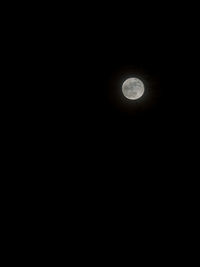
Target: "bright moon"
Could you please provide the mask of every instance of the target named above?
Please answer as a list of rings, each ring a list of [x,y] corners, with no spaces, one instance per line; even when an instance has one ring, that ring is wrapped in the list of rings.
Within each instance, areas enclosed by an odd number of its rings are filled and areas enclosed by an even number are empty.
[[[123,83],[122,87],[122,91],[125,97],[131,100],[135,100],[139,98],[143,95],[144,91],[144,85],[142,81],[137,78],[129,78]]]

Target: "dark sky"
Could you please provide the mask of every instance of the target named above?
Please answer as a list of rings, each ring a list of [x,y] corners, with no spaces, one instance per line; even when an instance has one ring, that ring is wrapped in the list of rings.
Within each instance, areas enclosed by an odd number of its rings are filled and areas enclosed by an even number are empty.
[[[176,240],[185,240],[185,229],[191,229],[183,224],[193,217],[185,213],[187,209],[191,211],[197,201],[193,192],[198,181],[199,125],[199,100],[198,96],[199,84],[198,78],[199,46],[197,40],[199,30],[189,26],[188,12],[182,13],[184,2],[176,10],[175,6],[167,7],[163,2],[154,4],[150,0],[149,5],[141,1],[128,3],[114,1],[113,5],[93,3],[74,3],[75,7],[55,5],[55,1],[43,7],[36,5],[36,13],[32,4],[30,8],[22,7],[23,13],[28,14],[25,19],[14,11],[22,22],[19,27],[14,21],[12,27],[17,27],[12,42],[17,59],[11,64],[15,74],[9,78],[15,85],[8,89],[14,104],[10,112],[15,123],[8,119],[10,138],[7,151],[15,161],[15,165],[10,161],[8,169],[14,171],[17,199],[21,197],[23,204],[17,205],[17,215],[14,222],[20,218],[19,211],[24,204],[28,205],[22,212],[28,222],[27,212],[31,212],[30,219],[35,224],[26,233],[37,231],[36,241],[46,238],[44,232],[51,247],[54,236],[62,237],[71,234],[73,242],[68,244],[76,253],[75,258],[84,259],[77,253],[76,246],[83,252],[85,247],[90,257],[94,254],[86,242],[101,254],[95,260],[101,259],[104,252],[111,255],[112,259],[119,259],[116,251],[128,248],[125,255],[130,253],[132,261],[135,255],[132,243],[143,253],[140,259],[147,258],[142,247],[153,248],[157,259],[158,249],[152,246],[153,242],[159,245],[160,249],[168,253],[163,259],[169,258],[169,249],[175,244],[174,252],[178,250]],[[128,101],[122,96],[121,87],[124,79],[132,76],[137,77],[144,82],[146,90],[144,95],[139,101]],[[166,250],[160,244],[163,239],[165,243],[168,237],[169,245]],[[30,197],[33,209],[27,200]],[[57,235],[51,234],[53,228]],[[100,247],[94,246],[97,241]],[[137,234],[139,242],[134,238]],[[23,193],[17,190],[17,185]],[[28,197],[23,197],[24,191]],[[113,248],[114,254],[109,253]]]
[[[129,16],[126,12],[121,18],[117,12],[110,16],[104,14],[104,20],[101,19],[99,13],[89,19],[79,22],[71,28],[65,23],[66,34],[63,36],[63,29],[55,31],[56,37],[53,42],[55,49],[51,58],[51,50],[47,54],[50,66],[55,73],[49,76],[52,80],[50,94],[54,100],[51,109],[52,114],[56,114],[55,121],[65,132],[70,132],[74,145],[78,144],[97,154],[102,154],[98,149],[104,149],[106,158],[108,147],[113,147],[109,152],[115,157],[114,148],[121,147],[118,151],[120,159],[122,152],[135,158],[137,153],[147,154],[152,150],[163,155],[168,153],[169,146],[173,150],[177,143],[180,143],[181,135],[185,133],[192,123],[190,115],[196,105],[192,105],[191,93],[188,94],[188,90],[195,90],[190,75],[194,76],[195,70],[191,65],[190,56],[186,50],[185,36],[182,29],[174,22],[172,14],[170,23],[164,13],[154,12],[150,14],[145,10],[146,19],[141,21],[139,14],[133,12],[134,16]],[[121,86],[124,79],[131,76],[140,77],[144,82],[146,90],[143,98],[136,102],[131,102],[123,98],[121,91]],[[129,152],[128,144],[136,151]],[[161,145],[165,148],[161,152]]]
[[[47,143],[52,142],[52,150],[60,150],[54,153],[62,161],[69,161],[75,173],[81,169],[83,174],[88,173],[88,177],[100,176],[111,185],[115,179],[122,184],[146,181],[150,182],[149,178],[153,177],[155,183],[162,177],[166,175],[172,179],[178,168],[177,158],[187,157],[185,150],[189,148],[197,132],[198,109],[197,100],[197,83],[195,79],[197,70],[192,62],[195,57],[195,43],[192,38],[192,31],[187,31],[186,24],[176,20],[176,12],[170,14],[170,20],[167,12],[154,10],[131,8],[127,6],[114,11],[110,9],[99,9],[96,13],[88,11],[87,16],[81,16],[73,23],[65,14],[57,16],[56,20],[51,18],[47,24],[45,19],[44,28],[40,27],[41,31],[40,42],[35,45],[34,56],[38,60],[34,72],[36,77],[40,76],[38,91],[40,104],[43,109],[43,115],[39,115],[42,127],[46,128],[44,138]],[[144,96],[139,101],[131,102],[122,97],[121,86],[124,79],[132,76],[138,77],[144,82],[146,90]],[[51,150],[48,144],[46,149]],[[41,53],[36,53],[38,48]],[[186,44],[190,41],[190,46]]]

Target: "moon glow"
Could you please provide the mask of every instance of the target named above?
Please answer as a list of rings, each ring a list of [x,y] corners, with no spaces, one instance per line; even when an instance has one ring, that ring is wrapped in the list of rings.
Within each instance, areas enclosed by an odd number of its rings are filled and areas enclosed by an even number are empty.
[[[144,85],[142,81],[137,78],[130,78],[126,80],[125,81],[122,86],[122,91],[124,96],[129,99],[131,100],[135,100],[140,98],[144,93]]]

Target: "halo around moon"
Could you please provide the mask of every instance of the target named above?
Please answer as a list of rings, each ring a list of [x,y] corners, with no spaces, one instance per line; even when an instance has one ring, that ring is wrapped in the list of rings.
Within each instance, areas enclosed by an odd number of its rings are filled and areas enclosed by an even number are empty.
[[[135,100],[141,98],[144,93],[144,85],[142,81],[140,79],[136,78],[130,78],[126,80],[125,81],[122,86],[122,91],[124,96],[129,99],[131,100]]]

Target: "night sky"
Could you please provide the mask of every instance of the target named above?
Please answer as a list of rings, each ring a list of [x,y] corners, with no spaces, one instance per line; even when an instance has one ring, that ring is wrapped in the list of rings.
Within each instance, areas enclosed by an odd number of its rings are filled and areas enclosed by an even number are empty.
[[[13,71],[7,73],[5,89],[9,96],[7,102],[2,96],[2,115],[7,123],[1,127],[8,137],[2,139],[2,146],[6,146],[6,153],[2,153],[4,161],[2,165],[6,171],[2,180],[8,183],[7,189],[3,184],[3,210],[6,210],[5,221],[9,231],[5,231],[9,245],[6,249],[15,251],[19,260],[41,260],[42,256],[45,262],[54,258],[57,265],[59,260],[70,261],[70,255],[73,262],[112,264],[115,260],[119,266],[128,266],[132,263],[148,261],[150,263],[173,262],[176,255],[178,263],[188,255],[190,265],[197,249],[196,242],[198,233],[194,227],[198,222],[199,184],[199,46],[199,14],[195,15],[195,11],[189,12],[190,4],[182,2],[176,5],[162,2],[158,3],[138,1],[129,3],[123,1],[107,2],[54,2],[43,3],[23,3],[9,4],[8,14],[2,24],[9,38],[3,41],[9,42],[8,51],[2,49],[2,54]],[[145,88],[144,96],[135,101],[130,101],[122,95],[122,86],[124,79],[135,77],[143,81]],[[12,25],[10,30],[4,27],[8,22]],[[192,256],[188,254],[189,248],[193,251]],[[15,16],[10,15],[11,7]],[[7,209],[6,203],[11,203]]]
[[[11,223],[19,221],[24,230],[27,223],[26,239],[31,240],[29,233],[35,234],[36,246],[42,245],[41,254],[50,259],[49,254],[44,254],[44,239],[53,249],[55,245],[59,251],[57,261],[64,250],[65,259],[70,253],[68,248],[74,251],[73,261],[77,259],[84,261],[84,257],[102,259],[104,254],[111,256],[111,262],[121,254],[123,267],[129,253],[132,263],[139,254],[139,261],[146,259],[150,261],[151,257],[169,259],[170,249],[175,255],[179,247],[177,240],[184,246],[186,238],[186,229],[193,229],[192,213],[197,215],[194,203],[198,203],[199,194],[194,194],[194,189],[198,190],[199,117],[198,78],[199,46],[197,41],[198,33],[194,26],[189,27],[188,11],[181,16],[184,3],[176,9],[174,5],[168,8],[162,2],[158,4],[138,2],[125,3],[116,1],[112,7],[102,3],[76,3],[74,8],[66,3],[62,5],[54,2],[37,6],[35,12],[32,6],[24,12],[24,4],[21,9],[27,18],[18,15],[21,25],[13,23],[12,28],[16,27],[12,43],[16,54],[12,64],[15,74],[8,78],[15,84],[8,91],[12,98],[13,107],[10,111],[14,125],[8,118],[8,124],[12,126],[9,141],[12,147],[8,152],[15,161],[15,165],[10,162],[8,169],[15,172],[11,177],[23,193],[14,188],[15,194],[22,199],[22,204],[16,206],[17,216],[12,218]],[[145,88],[144,96],[135,101],[127,100],[122,93],[122,85],[125,79],[135,77],[143,81]],[[22,224],[18,212],[24,203],[28,206],[23,211],[24,220]],[[188,227],[187,220],[191,220],[192,227]],[[57,237],[62,238],[61,242],[54,241]],[[7,178],[10,192],[11,180]],[[32,207],[26,199],[31,198]],[[183,258],[183,249],[179,258]],[[84,255],[79,254],[78,250],[82,251]],[[191,246],[194,242],[186,242]],[[24,192],[28,197],[23,197]],[[28,224],[33,222],[33,227]],[[145,252],[146,248],[150,255]]]
[[[180,180],[179,170],[181,165],[187,158],[186,150],[194,148],[194,141],[198,132],[197,75],[197,69],[192,63],[195,58],[195,43],[192,38],[187,39],[191,33],[176,20],[176,12],[170,14],[162,10],[149,12],[147,7],[143,9],[132,9],[127,6],[113,10],[101,8],[96,12],[88,12],[86,17],[82,16],[73,23],[66,14],[56,16],[56,20],[52,18],[40,25],[40,42],[32,37],[34,48],[32,54],[35,60],[32,93],[37,100],[36,105],[37,111],[33,115],[37,114],[41,128],[42,139],[44,143],[44,150],[56,160],[59,166],[63,165],[70,169],[69,173],[73,173],[81,184],[88,184],[89,189],[92,183],[100,184],[96,188],[111,188],[116,185],[121,186],[128,190],[134,187],[134,183],[157,188],[159,183],[166,184],[179,184]],[[145,95],[137,101],[129,101],[122,96],[121,86],[125,79],[131,77],[139,77],[145,84]],[[62,168],[57,167],[55,172],[59,172]],[[193,47],[187,45],[189,39]],[[88,179],[81,179],[82,175]],[[183,164],[186,169],[188,164]]]
[[[156,177],[171,171],[176,163],[176,155],[181,154],[188,144],[182,140],[188,140],[188,132],[196,127],[195,122],[196,117],[195,112],[197,106],[192,104],[197,100],[192,97],[198,92],[194,85],[194,76],[196,69],[191,65],[192,51],[186,53],[186,44],[183,29],[179,29],[177,24],[172,23],[174,17],[172,13],[171,24],[163,13],[148,13],[147,8],[145,12],[146,19],[142,22],[138,13],[134,13],[135,16],[128,16],[126,12],[121,18],[119,13],[114,13],[112,17],[107,14],[102,22],[99,12],[96,16],[90,15],[89,19],[70,28],[65,22],[65,27],[55,31],[56,38],[52,39],[55,49],[53,54],[49,51],[47,55],[50,71],[47,75],[51,85],[45,97],[49,97],[52,101],[46,101],[49,106],[50,124],[53,119],[53,131],[60,135],[63,142],[75,159],[78,154],[78,161],[84,169],[95,170],[101,170],[103,178],[109,176],[112,181],[117,165],[122,173],[125,169],[129,177],[138,180],[137,170],[146,171],[149,167],[149,175],[143,177],[150,177],[154,172]],[[137,101],[130,101],[124,98],[121,91],[121,87],[124,80],[130,77],[139,77],[145,84],[145,95]],[[91,169],[85,162],[92,165]]]

